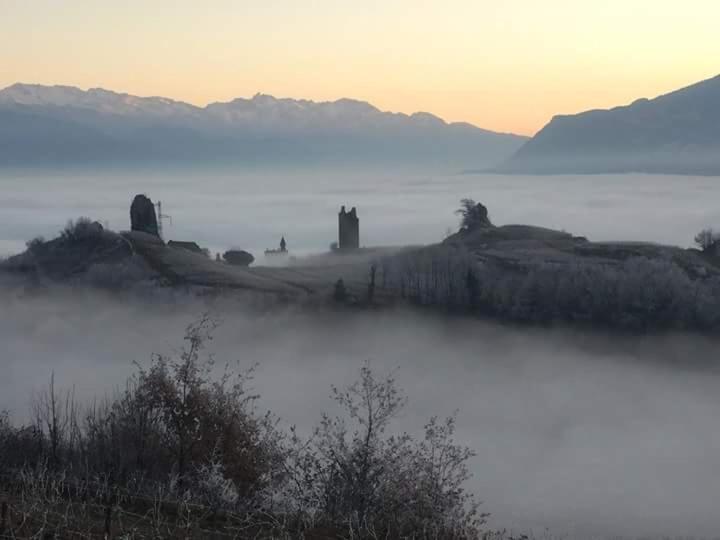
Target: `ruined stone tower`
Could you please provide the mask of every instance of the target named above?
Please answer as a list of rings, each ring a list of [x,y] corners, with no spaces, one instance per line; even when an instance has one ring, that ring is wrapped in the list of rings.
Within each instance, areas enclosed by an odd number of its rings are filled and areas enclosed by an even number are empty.
[[[359,219],[357,216],[356,208],[354,207],[347,213],[344,206],[342,206],[338,216],[339,230],[339,235],[338,248],[341,250],[350,250],[359,248]]]
[[[130,208],[131,228],[132,231],[139,231],[154,235],[159,237],[158,223],[154,205],[150,199],[144,195],[140,194],[135,196]]]

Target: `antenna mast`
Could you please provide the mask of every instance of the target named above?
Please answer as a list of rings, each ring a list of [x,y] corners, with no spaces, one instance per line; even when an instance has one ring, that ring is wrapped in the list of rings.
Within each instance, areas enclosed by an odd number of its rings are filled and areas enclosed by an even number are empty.
[[[162,213],[162,204],[160,200],[156,203],[157,211],[157,216],[158,234],[160,238],[164,240],[163,231],[163,219],[167,219],[172,226],[172,216],[168,215]]]

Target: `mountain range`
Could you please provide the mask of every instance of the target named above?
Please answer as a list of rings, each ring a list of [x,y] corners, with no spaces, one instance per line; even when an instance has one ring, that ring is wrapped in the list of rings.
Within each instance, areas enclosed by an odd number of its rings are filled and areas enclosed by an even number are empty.
[[[628,105],[555,117],[532,138],[484,130],[467,123],[449,123],[429,113],[408,114],[385,112],[365,102],[349,99],[326,102],[278,98],[262,94],[201,107],[161,97],[141,97],[100,89],[82,90],[74,87],[15,84],[0,91],[0,166],[158,162],[224,162],[296,166],[306,164],[398,165],[455,170],[480,170],[524,174],[611,173],[634,172],[720,175],[720,75],[653,99],[639,99]]]
[[[556,116],[508,160],[496,169],[501,172],[537,174],[638,172],[680,174],[720,175],[720,75],[679,90],[651,99],[639,99],[631,104],[606,110],[593,110],[573,115]]]
[[[201,107],[161,97],[141,97],[99,89],[82,90],[74,87],[15,84],[0,91],[0,165],[13,166],[98,163],[220,161],[293,165],[307,163],[404,164],[457,169],[494,166],[510,157],[528,138],[520,136],[487,131],[466,123],[448,123],[429,113],[404,114],[384,112],[365,102],[348,99],[326,102],[277,98],[262,94]]]

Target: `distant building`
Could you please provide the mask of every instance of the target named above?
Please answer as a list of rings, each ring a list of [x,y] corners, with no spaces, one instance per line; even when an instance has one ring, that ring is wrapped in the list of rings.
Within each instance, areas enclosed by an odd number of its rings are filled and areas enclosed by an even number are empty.
[[[338,249],[343,250],[353,250],[359,248],[359,220],[355,206],[347,213],[344,206],[342,206],[338,216],[338,229],[339,233],[338,244]]]
[[[179,241],[171,240],[167,242],[167,246],[176,249],[183,249],[191,252],[203,254],[204,253],[202,249],[197,243],[193,242]]]
[[[265,249],[265,256],[284,255],[288,254],[287,245],[284,236],[283,235],[280,242],[279,249]]]

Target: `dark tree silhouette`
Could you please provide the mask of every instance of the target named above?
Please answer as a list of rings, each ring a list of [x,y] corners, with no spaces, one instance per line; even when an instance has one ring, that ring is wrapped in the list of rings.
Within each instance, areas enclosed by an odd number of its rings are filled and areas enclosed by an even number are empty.
[[[471,230],[483,227],[491,227],[493,226],[489,219],[487,208],[481,203],[476,203],[472,198],[465,198],[460,201],[461,206],[455,213],[461,216],[461,230]]]

